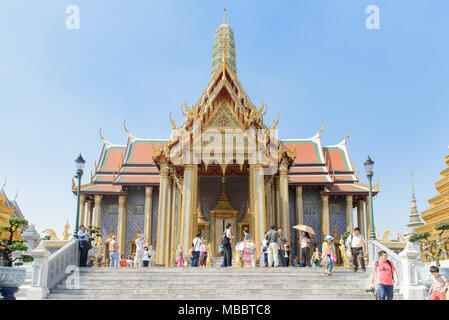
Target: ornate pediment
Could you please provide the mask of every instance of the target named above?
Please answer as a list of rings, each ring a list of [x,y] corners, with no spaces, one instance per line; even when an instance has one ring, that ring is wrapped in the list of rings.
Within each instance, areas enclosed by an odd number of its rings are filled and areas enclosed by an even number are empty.
[[[205,124],[205,128],[232,129],[243,129],[244,127],[243,125],[236,116],[229,106],[227,102],[222,102],[214,114],[209,121]]]

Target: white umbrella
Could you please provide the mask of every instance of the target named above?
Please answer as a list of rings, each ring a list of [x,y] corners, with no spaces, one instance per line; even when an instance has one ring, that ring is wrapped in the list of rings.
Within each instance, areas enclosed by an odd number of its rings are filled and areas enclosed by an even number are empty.
[[[299,225],[295,225],[293,228],[298,230],[308,232],[310,234],[315,235],[315,233],[313,229],[309,226],[301,224],[297,224]]]

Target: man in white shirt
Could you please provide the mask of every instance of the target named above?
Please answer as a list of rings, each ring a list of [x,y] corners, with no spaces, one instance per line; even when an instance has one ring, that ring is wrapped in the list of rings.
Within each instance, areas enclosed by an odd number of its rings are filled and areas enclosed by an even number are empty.
[[[360,257],[361,266],[363,271],[366,271],[365,263],[364,258],[364,251],[366,251],[365,243],[364,238],[360,233],[360,229],[359,228],[355,228],[353,234],[348,237],[347,242],[347,246],[349,247],[352,257],[354,269],[354,272],[357,272],[358,268],[358,257]]]
[[[136,248],[136,253],[134,263],[135,267],[139,267],[143,264],[142,263],[144,252],[144,234],[139,234],[139,237],[135,240]]]
[[[196,235],[195,239],[193,241],[193,267],[198,267],[198,265],[200,254],[200,249],[202,240],[201,237],[201,232],[198,232]]]

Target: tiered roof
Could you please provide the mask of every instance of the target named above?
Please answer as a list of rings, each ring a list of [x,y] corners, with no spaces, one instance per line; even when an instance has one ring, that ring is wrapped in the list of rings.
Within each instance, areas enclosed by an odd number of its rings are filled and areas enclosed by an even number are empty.
[[[13,209],[14,215],[14,217],[17,217],[24,218],[24,216],[16,200],[17,198],[17,193],[14,199],[15,200],[10,200],[7,196],[5,192],[3,186],[1,190],[0,188],[0,194],[2,194],[5,198],[5,202],[8,207],[12,209]]]

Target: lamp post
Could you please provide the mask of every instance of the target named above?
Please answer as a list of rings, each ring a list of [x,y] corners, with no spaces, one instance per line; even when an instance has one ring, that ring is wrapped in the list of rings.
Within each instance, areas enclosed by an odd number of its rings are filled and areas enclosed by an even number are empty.
[[[78,180],[77,199],[77,209],[76,213],[75,230],[73,237],[78,240],[79,219],[80,205],[80,194],[81,182],[81,178],[83,174],[84,164],[85,166],[85,161],[82,157],[80,153],[79,156],[75,159],[76,169],[76,173],[75,178],[79,179]]]
[[[373,205],[372,196],[372,181],[374,165],[374,160],[373,162],[369,156],[368,157],[368,158],[364,164],[364,165],[366,172],[367,177],[369,181],[369,189],[370,209],[370,240],[376,240],[376,237],[374,229]]]

